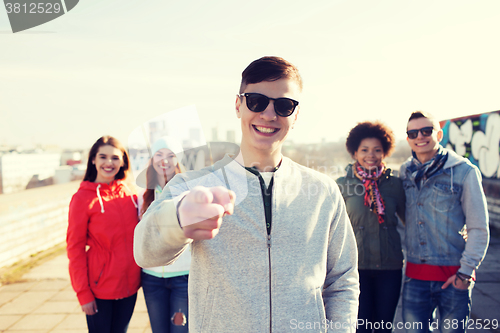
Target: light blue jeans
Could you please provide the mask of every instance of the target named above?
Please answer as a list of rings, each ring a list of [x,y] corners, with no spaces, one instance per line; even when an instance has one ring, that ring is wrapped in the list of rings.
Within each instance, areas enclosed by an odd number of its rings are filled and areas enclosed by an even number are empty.
[[[444,282],[436,281],[426,281],[413,279],[405,277],[402,303],[403,307],[402,311],[404,324],[407,333],[416,333],[431,332],[438,327],[441,333],[461,332],[465,332],[470,314],[472,285],[466,290],[461,290],[456,288],[451,284],[445,289],[440,289]],[[436,308],[439,310],[439,318],[433,321]]]
[[[188,275],[184,275],[170,278],[159,278],[142,272],[142,285],[152,330],[153,333],[188,333]]]

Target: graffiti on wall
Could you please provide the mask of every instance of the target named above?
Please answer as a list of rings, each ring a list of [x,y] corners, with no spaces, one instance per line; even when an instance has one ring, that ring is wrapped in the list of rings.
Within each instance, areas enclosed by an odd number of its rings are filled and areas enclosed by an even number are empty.
[[[483,177],[490,178],[500,178],[500,111],[491,112],[448,120],[440,121],[444,134],[442,145],[453,150],[458,154],[467,158],[481,170]]]

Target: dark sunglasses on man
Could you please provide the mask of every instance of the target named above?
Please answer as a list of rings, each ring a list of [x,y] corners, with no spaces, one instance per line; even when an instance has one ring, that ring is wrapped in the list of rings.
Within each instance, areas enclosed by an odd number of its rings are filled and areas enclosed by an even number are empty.
[[[419,129],[409,130],[407,131],[407,135],[409,139],[415,139],[418,137],[418,133],[421,132],[424,137],[428,137],[432,135],[434,128],[431,126],[427,127],[424,127]]]
[[[294,111],[299,102],[289,98],[271,98],[259,93],[243,93],[237,95],[241,98],[246,97],[246,104],[249,110],[253,112],[262,112],[266,109],[269,104],[270,100],[274,100],[274,107],[275,113],[279,116],[284,117],[288,117],[293,114]]]

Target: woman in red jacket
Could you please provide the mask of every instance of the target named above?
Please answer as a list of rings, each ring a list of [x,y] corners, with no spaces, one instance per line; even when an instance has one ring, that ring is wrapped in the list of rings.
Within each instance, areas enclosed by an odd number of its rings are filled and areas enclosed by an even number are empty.
[[[86,315],[89,332],[126,332],[133,312],[140,283],[140,269],[133,259],[133,232],[138,221],[137,212],[137,197],[125,183],[130,169],[129,158],[127,152],[118,140],[109,136],[104,136],[97,140],[90,150],[86,173],[78,191],[73,195],[70,205],[67,238],[67,252],[69,260],[69,270],[72,284],[82,308]]]

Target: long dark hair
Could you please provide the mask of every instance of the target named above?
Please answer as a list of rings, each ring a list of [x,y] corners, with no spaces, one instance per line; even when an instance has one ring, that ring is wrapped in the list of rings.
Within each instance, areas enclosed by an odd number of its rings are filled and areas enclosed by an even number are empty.
[[[153,157],[152,157],[146,172],[146,176],[147,190],[144,192],[143,197],[144,200],[140,214],[142,216],[146,211],[150,205],[155,199],[155,192],[157,185],[160,185],[158,181],[157,173],[154,169],[153,164]],[[178,162],[175,168],[175,174],[181,173],[184,171],[184,167]]]
[[[130,170],[129,156],[126,150],[119,140],[111,136],[103,136],[95,142],[90,150],[88,159],[86,172],[83,180],[86,181],[94,182],[97,176],[97,170],[93,162],[95,159],[98,151],[101,146],[109,145],[120,150],[122,152],[123,166],[121,166],[119,172],[115,176],[115,180],[120,180],[125,179],[128,177]]]

